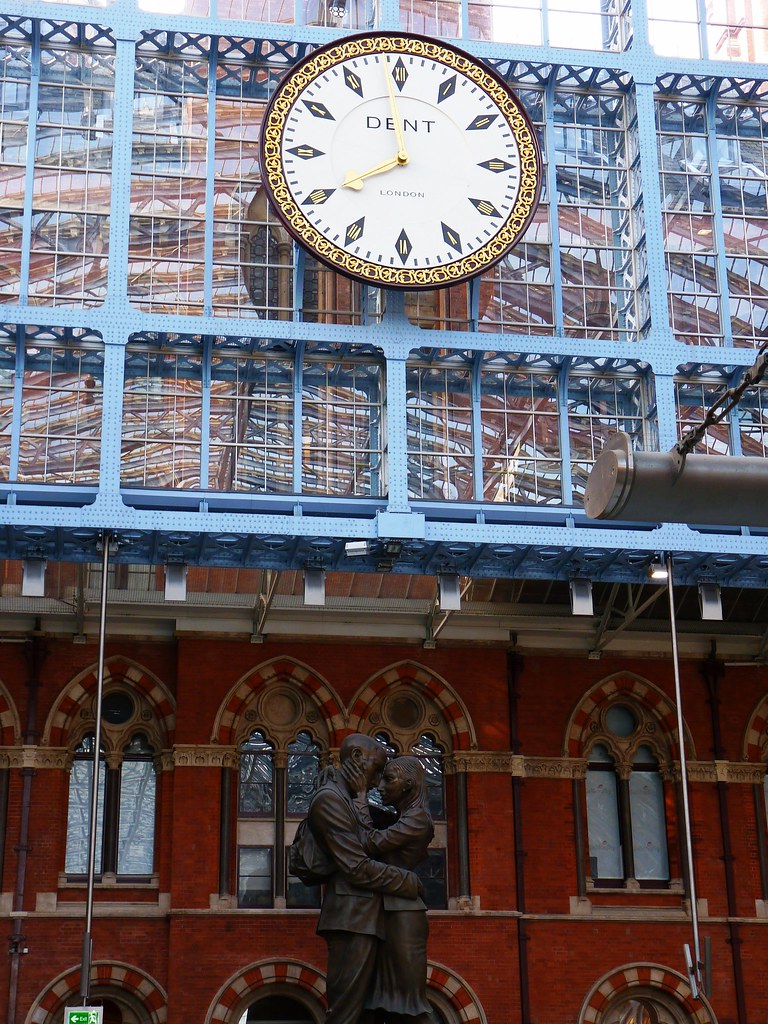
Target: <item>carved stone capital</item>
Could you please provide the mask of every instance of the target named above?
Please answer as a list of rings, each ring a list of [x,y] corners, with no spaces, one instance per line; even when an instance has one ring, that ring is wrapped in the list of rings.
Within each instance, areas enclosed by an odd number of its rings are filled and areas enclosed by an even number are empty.
[[[25,756],[27,751],[33,752],[34,760],[33,767],[37,769],[68,769],[71,764],[71,758],[70,751],[66,748],[56,748],[39,747],[35,748],[25,748]]]
[[[523,767],[524,757],[505,751],[457,751],[445,757],[444,762],[445,769],[448,774],[464,773],[493,773],[523,776]]]
[[[173,752],[170,750],[163,750],[158,754],[154,756],[153,761],[155,770],[158,774],[163,772],[172,771],[174,767],[174,761]]]
[[[206,745],[174,745],[172,753],[174,767],[225,767],[234,768],[238,767],[239,759],[235,747],[225,747]]]
[[[723,782],[731,784],[756,784],[761,785],[765,779],[766,769],[763,764],[751,762],[731,762],[723,760],[718,760],[711,762],[688,762],[688,777],[690,781],[710,783]],[[679,765],[676,765],[678,775],[679,777]]]
[[[712,783],[717,781],[717,776],[714,762],[690,761],[687,764],[687,777],[690,782],[703,783]],[[679,762],[675,761],[673,767],[674,777],[677,781],[681,776],[681,767]]]
[[[583,779],[586,773],[587,763],[585,759],[567,758],[541,758],[525,757],[524,762],[524,775],[528,778],[573,779]]]
[[[762,764],[756,764],[752,762],[741,763],[735,762],[728,765],[728,777],[727,781],[731,783],[743,783],[757,785],[763,785],[766,775],[766,766]]]
[[[450,775],[458,772],[475,773],[496,773],[522,778],[540,778],[563,779],[583,778],[586,771],[586,760],[566,757],[526,757],[506,751],[461,751],[445,756],[445,771]]]
[[[20,747],[6,747],[0,748],[0,767],[8,768],[35,769],[65,769],[69,767],[71,756],[67,748],[53,748],[25,745]]]
[[[273,764],[275,769],[287,769],[288,761],[288,751],[284,750],[275,750],[273,753]]]

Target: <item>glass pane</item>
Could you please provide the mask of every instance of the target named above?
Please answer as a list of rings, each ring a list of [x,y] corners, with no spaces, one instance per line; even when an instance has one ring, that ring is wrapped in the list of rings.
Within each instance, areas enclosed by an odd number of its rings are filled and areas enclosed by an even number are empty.
[[[232,491],[286,492],[293,489],[293,367],[289,361],[242,355],[232,343],[215,346],[211,359],[210,420],[210,440],[208,484],[212,489]]]
[[[635,877],[641,880],[667,880],[669,876],[666,836],[663,783],[659,773],[652,771],[632,771],[629,783]]]
[[[421,880],[425,891],[424,901],[430,909],[446,909],[447,903],[446,852],[441,849],[429,849],[426,860],[416,867],[415,872]]]
[[[129,486],[188,488],[200,486],[200,459],[202,403],[202,361],[198,352],[188,347],[177,352],[159,350],[137,345],[128,349],[123,411],[121,466],[121,481]]]
[[[68,874],[86,874],[88,869],[89,830],[90,822],[90,798],[93,762],[75,757],[70,772],[70,781],[68,802],[67,839],[64,870]],[[102,760],[99,766],[99,780],[97,810],[95,871],[100,874],[102,867],[103,827],[106,768]]]
[[[443,500],[473,500],[472,457],[471,372],[464,364],[449,368],[410,366],[407,371],[409,497]]]
[[[559,423],[556,379],[550,375],[513,372],[505,367],[491,368],[489,359],[489,368],[481,371],[481,438],[483,461],[483,483],[484,499],[496,502],[539,504],[557,503],[561,500]]]
[[[117,865],[117,873],[121,875],[151,875],[154,862],[155,806],[156,800],[156,776],[153,763],[149,760],[131,760],[125,759],[121,767]]]
[[[623,868],[619,824],[617,782],[616,774],[610,770],[588,770],[586,774],[586,784],[590,872],[593,878],[604,879],[623,879]]]
[[[238,852],[238,906],[247,908],[270,907],[272,903],[272,850],[267,847],[241,847]]]
[[[382,407],[382,368],[375,364],[334,361],[325,362],[308,361],[304,367],[302,394],[302,490],[306,493],[320,493],[348,496],[378,493],[383,440],[381,425]]]
[[[307,732],[300,732],[296,740],[288,745],[287,780],[287,800],[286,811],[289,816],[303,817],[308,812],[309,804],[314,793],[319,769],[319,747]]]
[[[272,748],[260,731],[254,731],[247,742],[243,745],[240,762],[239,801],[238,809],[240,816],[270,816],[273,812],[273,763]]]
[[[443,750],[428,736],[424,735],[412,748],[412,753],[420,759],[425,771],[429,810],[433,820],[445,820],[445,802],[443,760]]]
[[[97,483],[99,475],[100,441],[102,425],[102,350],[77,348],[72,345],[50,347],[28,342],[25,348],[19,460],[19,479],[32,482],[59,483]]]

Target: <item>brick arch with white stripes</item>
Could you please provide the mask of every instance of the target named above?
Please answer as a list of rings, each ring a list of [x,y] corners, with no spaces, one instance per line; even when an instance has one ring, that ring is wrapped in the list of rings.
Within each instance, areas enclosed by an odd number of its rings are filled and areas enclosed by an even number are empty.
[[[91,970],[91,987],[94,992],[103,993],[105,989],[118,990],[130,995],[142,1006],[146,1015],[147,1024],[164,1024],[167,1020],[167,996],[161,986],[146,973],[131,965],[114,961],[94,961]],[[66,1005],[79,1005],[80,965],[70,969],[52,981],[33,1004],[24,1024],[50,1024],[56,1012]]]
[[[312,701],[323,718],[329,734],[329,746],[338,746],[343,738],[346,720],[341,702],[328,683],[307,666],[291,658],[280,657],[255,668],[237,682],[224,700],[214,724],[212,742],[223,745],[234,745],[237,741],[237,730],[240,719],[258,692],[272,682],[288,682],[302,690]]]
[[[768,757],[768,696],[764,696],[758,703],[750,716],[744,736],[742,753],[745,760],[750,761],[765,761]]]
[[[325,977],[320,971],[307,963],[295,960],[269,960],[254,963],[241,970],[228,981],[219,992],[206,1018],[205,1024],[237,1024],[232,1014],[239,1012],[248,997],[269,994],[263,990],[275,985],[298,987],[314,998],[323,1010],[327,1008]],[[427,971],[427,988],[439,993],[455,1012],[458,1020],[465,1024],[487,1024],[487,1019],[474,993],[457,974],[441,964],[429,963]]]
[[[466,707],[447,682],[426,668],[414,662],[403,662],[388,667],[370,678],[361,688],[352,700],[350,712],[350,726],[353,730],[362,729],[370,710],[384,690],[400,685],[412,686],[433,703],[445,721],[451,735],[454,751],[476,749],[477,741],[473,726]]]
[[[705,1000],[695,999],[689,984],[683,976],[662,965],[651,963],[633,963],[614,970],[600,979],[585,999],[577,1024],[599,1024],[607,1007],[623,993],[630,997],[634,989],[657,990],[665,994],[686,1014],[691,1024],[716,1024],[716,1019]]]
[[[112,683],[124,682],[144,696],[155,713],[165,748],[171,746],[175,723],[175,705],[169,690],[156,676],[139,664],[117,654],[106,660],[104,671],[104,685],[106,689]],[[43,744],[53,747],[67,747],[70,733],[86,699],[96,691],[98,680],[98,670],[95,665],[76,676],[67,686],[50,713],[43,732]]]
[[[565,756],[578,758],[584,756],[584,749],[591,736],[589,727],[596,709],[603,704],[623,696],[645,707],[656,719],[667,740],[672,757],[679,757],[679,746],[677,740],[677,721],[675,704],[658,686],[632,673],[623,671],[607,677],[597,683],[586,693],[572,713],[567,726],[564,745]],[[686,747],[690,756],[694,753],[691,739],[686,728]]]
[[[249,996],[266,995],[264,989],[276,985],[295,986],[314,998],[322,1008],[326,1009],[325,978],[317,969],[306,963],[295,960],[268,960],[254,963],[244,968],[235,975],[222,987],[207,1015],[205,1024],[237,1024],[233,1015],[237,1006],[242,1007],[244,999]]]
[[[10,695],[4,686],[0,682],[0,747],[13,747],[21,741],[21,726],[17,709]]]

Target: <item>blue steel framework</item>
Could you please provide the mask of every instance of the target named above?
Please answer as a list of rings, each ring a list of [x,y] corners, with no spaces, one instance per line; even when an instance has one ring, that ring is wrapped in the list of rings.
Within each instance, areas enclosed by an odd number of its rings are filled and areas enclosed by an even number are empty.
[[[3,84],[2,298],[6,311],[0,355],[0,406],[5,444],[0,460],[0,557],[94,562],[101,529],[116,531],[118,562],[374,570],[384,561],[395,572],[640,581],[659,551],[673,552],[680,584],[703,578],[746,587],[768,583],[768,545],[763,531],[588,522],[579,504],[586,472],[611,429],[628,429],[640,446],[669,448],[716,392],[736,379],[765,335],[767,114],[768,49],[760,27],[748,28],[751,62],[733,42],[738,28],[716,15],[721,4],[695,0],[681,6],[681,36],[653,0],[548,0],[490,5],[436,2],[349,4],[341,22],[323,5],[219,4],[217,17],[199,0],[173,16],[140,9],[131,0],[105,6],[21,2],[2,24]],[[262,107],[277,77],[314,45],[370,25],[445,34],[479,56],[517,88],[541,133],[547,168],[541,210],[522,243],[504,263],[468,289],[406,297],[351,286],[288,245],[259,195],[255,147]],[[758,390],[711,439],[707,450],[766,454],[766,412]],[[349,538],[371,542],[367,559],[344,554]],[[565,49],[569,39],[596,49]]]

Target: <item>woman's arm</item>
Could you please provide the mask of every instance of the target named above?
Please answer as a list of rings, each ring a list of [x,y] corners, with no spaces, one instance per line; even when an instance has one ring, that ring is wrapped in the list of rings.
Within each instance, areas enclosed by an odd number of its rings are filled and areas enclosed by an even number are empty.
[[[384,854],[417,846],[426,848],[433,837],[434,827],[428,814],[421,810],[407,812],[393,824],[384,829],[374,829],[368,802],[356,797],[354,802],[356,811],[363,830],[363,844],[369,854]]]

